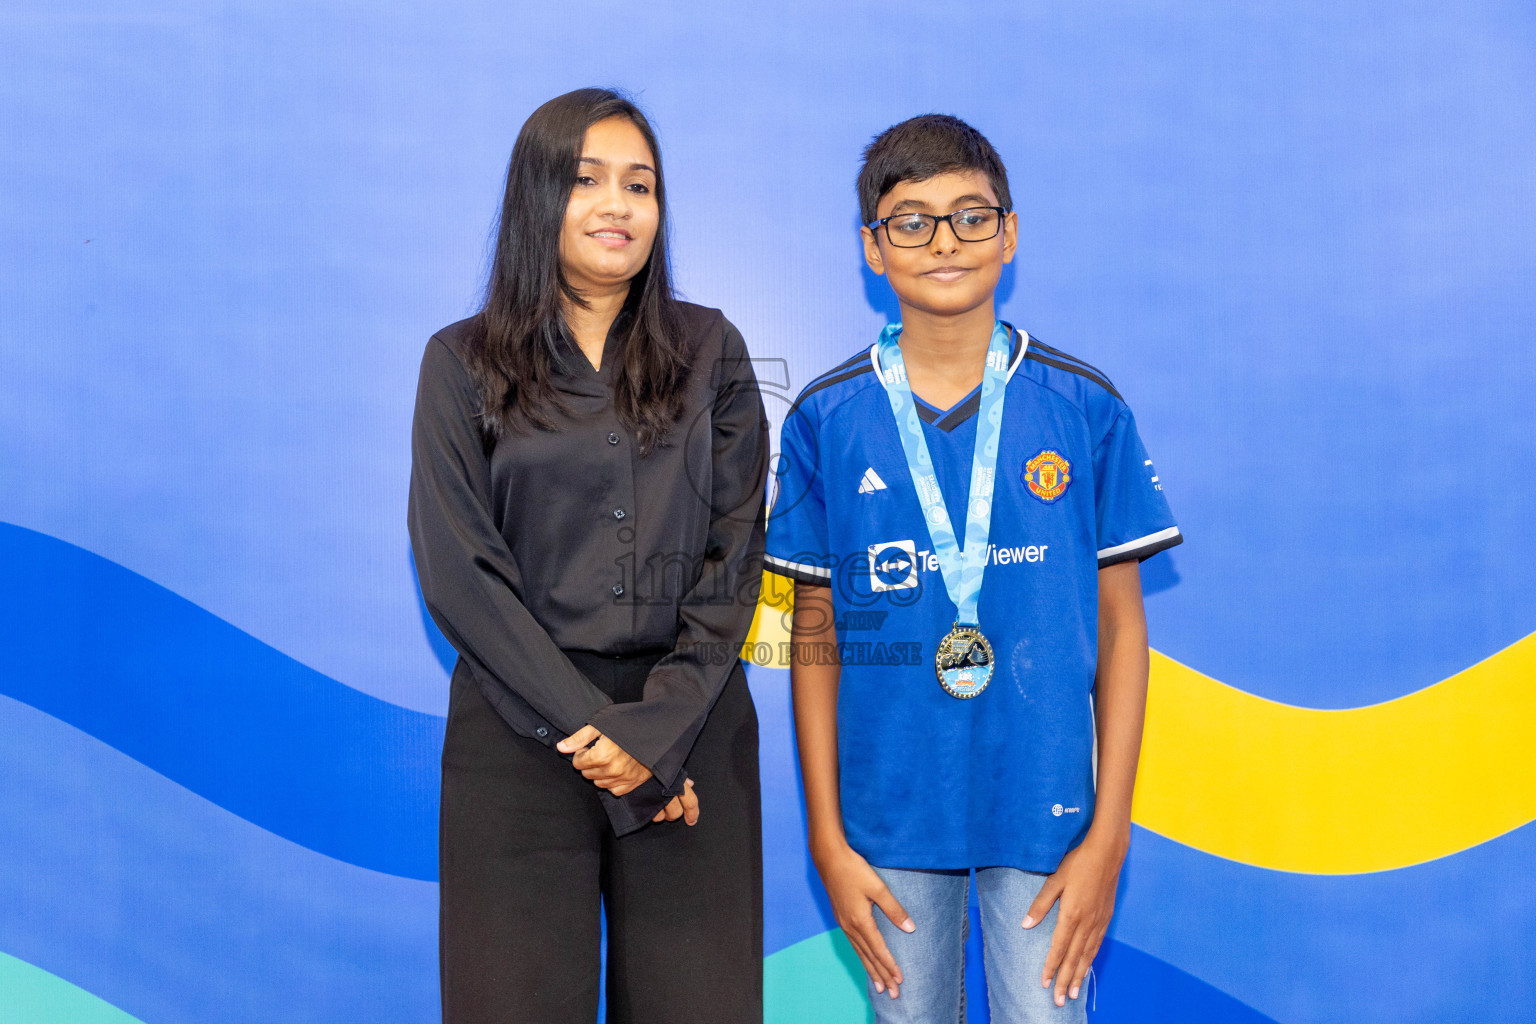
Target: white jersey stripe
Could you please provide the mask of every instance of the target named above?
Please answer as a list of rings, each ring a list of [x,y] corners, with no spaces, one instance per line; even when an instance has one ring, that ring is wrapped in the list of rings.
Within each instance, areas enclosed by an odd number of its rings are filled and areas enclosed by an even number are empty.
[[[764,559],[771,566],[797,573],[830,581],[832,573],[830,569],[817,566],[793,562],[765,554]]]
[[[1013,363],[1009,368],[1006,381],[1010,381],[1014,373],[1022,363],[1031,341],[1027,331],[1021,328],[1016,328],[1020,339],[1019,351]]]
[[[1180,535],[1178,527],[1174,526],[1122,544],[1099,550],[1097,554],[1097,559],[1112,557],[1134,551]]]

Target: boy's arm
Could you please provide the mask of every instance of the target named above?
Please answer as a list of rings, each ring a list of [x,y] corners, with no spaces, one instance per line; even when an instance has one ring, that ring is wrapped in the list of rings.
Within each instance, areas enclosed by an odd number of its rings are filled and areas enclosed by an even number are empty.
[[[1099,606],[1099,649],[1095,699],[1098,763],[1094,817],[1084,842],[1068,853],[1042,888],[1023,923],[1027,929],[1041,920],[1059,897],[1061,902],[1056,926],[1041,978],[1045,988],[1055,979],[1054,1001],[1062,1006],[1068,996],[1075,1000],[1112,917],[1117,879],[1129,844],[1132,796],[1143,728],[1149,668],[1149,657],[1138,562],[1133,560],[1103,568],[1098,574]]]
[[[903,977],[875,924],[871,904],[878,904],[887,917],[909,933],[916,926],[873,869],[846,841],[840,810],[836,713],[840,671],[830,587],[795,583],[792,629],[793,648],[791,679],[796,730],[806,801],[810,852],[827,891],[837,919],[877,989],[897,998]]]

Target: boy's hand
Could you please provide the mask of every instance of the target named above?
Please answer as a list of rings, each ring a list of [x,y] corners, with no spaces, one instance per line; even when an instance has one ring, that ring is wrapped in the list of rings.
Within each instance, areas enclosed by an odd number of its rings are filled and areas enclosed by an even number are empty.
[[[888,918],[904,931],[911,932],[916,928],[910,917],[867,861],[844,842],[839,848],[814,858],[839,924],[855,950],[878,992],[888,991],[892,999],[898,997],[902,974],[878,930],[871,905],[878,905]]]
[[[1098,841],[1091,832],[1084,842],[1064,856],[1056,872],[1049,876],[1030,908],[1023,922],[1025,928],[1036,927],[1059,897],[1060,903],[1057,921],[1041,978],[1042,987],[1049,987],[1055,978],[1054,1003],[1063,1006],[1067,997],[1076,999],[1083,981],[1101,944],[1113,912],[1116,886],[1126,847],[1126,843]]]
[[[668,804],[653,817],[652,822],[675,821],[682,817],[690,827],[698,822],[699,815],[699,800],[693,789],[694,784],[692,779],[685,779],[685,792],[677,797],[673,797]]]
[[[587,725],[576,733],[560,741],[556,748],[563,753],[575,753],[571,765],[600,788],[609,790],[616,796],[622,796],[633,790],[650,778],[652,772],[591,725]]]

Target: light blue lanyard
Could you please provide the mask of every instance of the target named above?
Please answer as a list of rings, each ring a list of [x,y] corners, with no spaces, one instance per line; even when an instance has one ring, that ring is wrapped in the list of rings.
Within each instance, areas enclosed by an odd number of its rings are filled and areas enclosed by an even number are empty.
[[[898,341],[902,328],[900,323],[885,326],[878,344],[882,381],[885,386],[906,456],[908,467],[950,598],[957,607],[957,623],[977,626],[977,610],[988,550],[993,494],[1011,337],[1009,328],[997,321],[990,340],[982,382],[968,501],[964,551],[959,548],[915,405]]]

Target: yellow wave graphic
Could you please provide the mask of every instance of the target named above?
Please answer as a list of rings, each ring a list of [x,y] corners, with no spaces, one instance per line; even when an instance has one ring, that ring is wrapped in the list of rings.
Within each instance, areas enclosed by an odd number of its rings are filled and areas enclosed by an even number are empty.
[[[1146,731],[1133,817],[1141,825],[1187,845],[1246,864],[1296,872],[1336,874],[1389,870],[1446,856],[1486,841],[1536,819],[1536,637],[1534,633],[1501,652],[1426,689],[1381,704],[1345,710],[1316,710],[1280,704],[1239,691],[1154,652]]]
[[[1270,701],[1233,688],[1153,651],[1146,727],[1133,816],[1137,824],[1183,844],[1242,863],[1289,872],[1343,874],[1389,870],[1443,857],[1482,843],[1536,819],[1536,633],[1429,688],[1380,704],[1345,710],[1307,709]],[[786,668],[791,584],[769,573],[744,656],[755,663]]]
[[[742,655],[748,662],[766,667],[789,668],[789,652],[790,626],[793,604],[793,582],[775,573],[764,571],[759,601]]]

